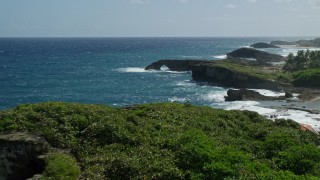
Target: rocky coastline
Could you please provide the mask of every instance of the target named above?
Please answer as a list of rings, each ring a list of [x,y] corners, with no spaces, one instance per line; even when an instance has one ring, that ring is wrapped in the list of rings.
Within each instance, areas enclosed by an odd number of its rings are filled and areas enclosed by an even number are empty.
[[[272,62],[285,62],[286,58],[275,54],[267,53],[263,51],[252,48],[241,48],[227,54],[227,59],[211,61],[185,60],[159,60],[147,66],[144,70],[159,70],[164,66],[168,67],[171,71],[191,71],[193,80],[197,82],[204,82],[229,89],[226,97],[225,98],[226,101],[246,101],[250,100],[257,101],[285,101],[286,103],[279,106],[270,107],[279,110],[294,110],[307,112],[311,114],[319,114],[320,108],[313,104],[320,103],[320,89],[317,87],[299,87],[292,83],[292,78],[285,73],[282,72],[282,66],[272,64]],[[264,96],[255,91],[254,89],[265,89],[280,92],[284,92],[284,96],[276,97]],[[276,117],[276,115],[271,115],[272,117]],[[295,93],[296,97],[292,98]],[[305,104],[311,104],[309,106]]]

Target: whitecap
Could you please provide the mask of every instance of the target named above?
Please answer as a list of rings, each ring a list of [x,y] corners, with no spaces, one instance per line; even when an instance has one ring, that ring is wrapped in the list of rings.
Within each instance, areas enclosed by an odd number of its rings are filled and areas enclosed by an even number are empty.
[[[202,59],[202,57],[198,56],[181,56],[182,59]]]
[[[144,68],[138,67],[129,67],[125,68],[118,68],[115,70],[119,72],[130,73],[139,73],[150,72],[154,72],[151,70],[145,70]]]
[[[185,98],[175,97],[171,97],[173,98],[168,98],[168,101],[171,102],[176,102],[183,103],[187,102],[187,99]]]
[[[163,65],[160,67],[161,71],[169,71],[170,69],[165,65]]]
[[[227,55],[217,55],[212,57],[215,57],[213,58],[220,59],[226,59],[227,57]]]
[[[283,96],[286,94],[283,92],[278,92],[265,89],[251,89],[249,90],[253,90],[260,93],[261,94],[265,96],[276,97]]]
[[[181,86],[185,87],[196,86],[196,84],[191,82],[190,80],[185,80],[187,81],[180,81],[175,83],[176,86]]]
[[[202,95],[201,94],[201,99],[208,102],[221,103],[225,102],[224,96],[225,97],[227,93],[227,90],[219,90],[217,91],[212,91],[206,94]]]

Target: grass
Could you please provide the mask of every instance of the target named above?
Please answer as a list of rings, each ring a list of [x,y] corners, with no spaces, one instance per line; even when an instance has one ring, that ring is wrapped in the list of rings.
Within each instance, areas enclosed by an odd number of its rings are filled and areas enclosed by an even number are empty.
[[[30,105],[21,105],[13,109],[0,111],[0,133],[20,131],[28,131],[44,137],[52,147],[67,150],[74,157],[81,168],[80,178],[85,179],[237,179],[320,179],[320,159],[319,136],[308,132],[299,131],[299,124],[292,121],[282,120],[271,121],[253,112],[245,111],[227,111],[186,104],[164,103],[150,104],[133,106],[129,108],[116,108],[98,105],[90,105],[70,103],[50,102]],[[49,172],[62,172],[59,178],[63,179],[78,174],[78,169],[73,159],[62,154],[54,154],[50,159],[45,172],[47,177],[55,178]]]
[[[224,61],[220,61],[220,62],[213,64],[213,66],[222,67],[230,70],[236,72],[243,74],[246,74],[250,76],[255,77],[266,80],[283,82],[284,83],[290,83],[292,80],[292,75],[288,73],[286,73],[281,70],[271,70],[270,67],[255,66],[245,65],[240,64],[232,62]]]
[[[76,162],[74,158],[73,158],[69,155],[62,153],[58,152],[54,152],[47,157],[47,164],[45,168],[44,175],[41,179],[61,180],[59,179],[70,180],[75,180],[79,177],[80,173],[80,169]]]

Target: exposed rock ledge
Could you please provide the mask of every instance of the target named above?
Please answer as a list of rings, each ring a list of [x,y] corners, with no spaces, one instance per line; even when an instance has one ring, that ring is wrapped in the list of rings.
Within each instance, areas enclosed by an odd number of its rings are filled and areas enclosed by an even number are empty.
[[[163,65],[168,67],[171,71],[192,71],[192,76],[193,80],[207,82],[217,84],[221,86],[228,87],[241,88],[264,89],[277,90],[281,90],[282,84],[278,82],[253,76],[249,74],[238,72],[225,67],[219,66],[219,61],[208,61],[186,60],[160,60],[149,65],[144,69],[148,70],[152,69],[156,70],[160,70]]]
[[[30,178],[36,174],[42,173],[44,165],[45,164],[42,159],[38,157],[45,154],[49,151],[49,144],[42,138],[26,133],[13,133],[11,134],[0,135],[0,179],[25,179]]]
[[[271,96],[265,96],[253,90],[243,89],[238,89],[240,90],[234,89],[229,89],[227,92],[227,96],[225,96],[225,101],[246,101],[250,100],[257,101],[263,101],[280,100],[284,100],[288,98],[292,98],[294,96],[290,93],[286,93],[285,96],[279,96],[275,97]]]
[[[213,83],[226,87],[242,88],[261,89],[277,90],[281,90],[281,84],[278,82],[253,76],[252,75],[231,70],[225,67],[222,67],[213,63],[200,63],[192,67],[192,76],[193,80],[199,81],[203,81],[211,83]]]

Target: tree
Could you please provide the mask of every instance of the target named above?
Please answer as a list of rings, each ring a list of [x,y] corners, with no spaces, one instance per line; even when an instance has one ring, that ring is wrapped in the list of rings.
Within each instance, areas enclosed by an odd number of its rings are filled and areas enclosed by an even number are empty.
[[[308,50],[306,51],[300,50],[302,51],[298,51],[297,55],[295,56],[291,53],[288,55],[286,63],[283,68],[286,71],[296,71],[310,69],[316,68],[320,68],[320,51],[312,51]]]

